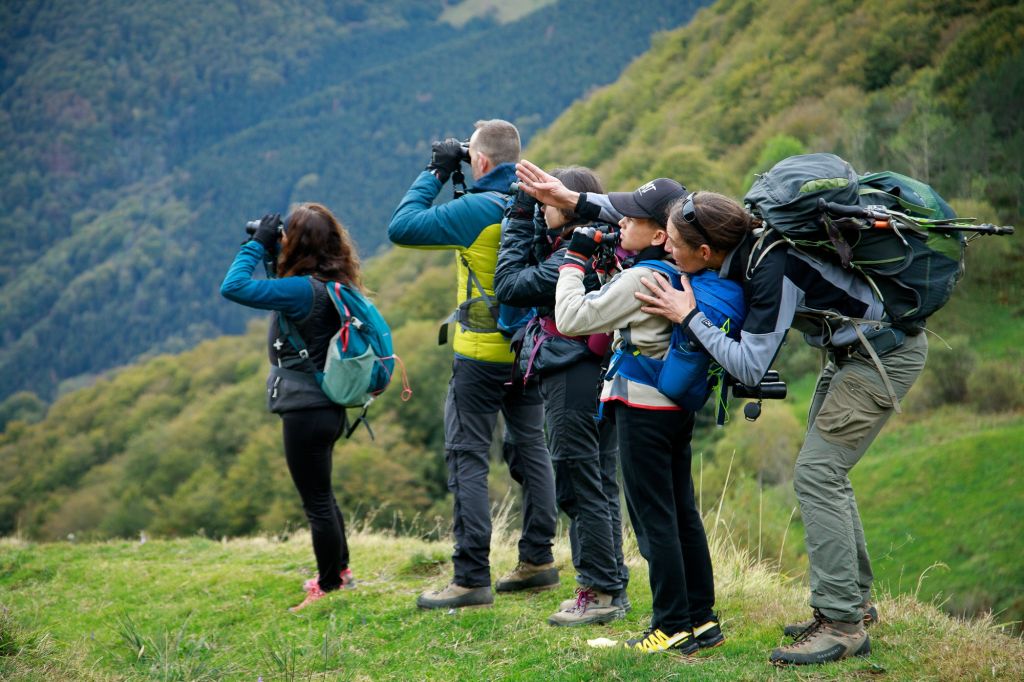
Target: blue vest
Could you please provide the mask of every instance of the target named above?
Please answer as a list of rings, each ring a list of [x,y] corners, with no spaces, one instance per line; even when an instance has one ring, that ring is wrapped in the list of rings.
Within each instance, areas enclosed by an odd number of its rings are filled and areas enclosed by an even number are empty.
[[[685,409],[694,412],[703,407],[722,373],[721,367],[702,349],[692,347],[682,327],[677,324],[673,330],[668,351],[663,360],[642,355],[625,334],[622,343],[613,356],[605,379],[618,373],[632,381],[655,387],[664,395]],[[688,278],[698,309],[715,325],[734,338],[738,338],[746,312],[742,287],[736,282],[719,277],[716,272],[704,270]],[[645,267],[665,274],[676,289],[681,289],[680,274],[666,262],[657,260],[642,260],[632,267]]]

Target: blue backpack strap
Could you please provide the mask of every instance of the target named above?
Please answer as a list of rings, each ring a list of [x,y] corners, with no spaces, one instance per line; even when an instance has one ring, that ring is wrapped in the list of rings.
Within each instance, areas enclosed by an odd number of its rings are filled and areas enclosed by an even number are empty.
[[[680,274],[678,270],[670,264],[663,260],[647,259],[635,263],[632,267],[644,267],[664,274],[670,281],[673,287],[680,288]]]
[[[605,374],[605,379],[609,379],[620,373],[629,380],[651,386],[657,386],[661,361],[642,355],[631,342],[629,328],[620,330],[620,336],[623,342],[613,355]]]
[[[512,200],[512,196],[495,190],[484,191],[478,194],[499,207],[504,211]]]
[[[623,342],[613,355],[605,375],[606,380],[621,372],[623,376],[630,380],[652,386],[656,386],[661,361],[646,357],[639,352],[631,340],[629,328],[623,328],[618,331]],[[632,267],[642,267],[665,274],[675,288],[679,288],[680,282],[679,272],[670,264],[664,260],[646,259],[635,263]]]

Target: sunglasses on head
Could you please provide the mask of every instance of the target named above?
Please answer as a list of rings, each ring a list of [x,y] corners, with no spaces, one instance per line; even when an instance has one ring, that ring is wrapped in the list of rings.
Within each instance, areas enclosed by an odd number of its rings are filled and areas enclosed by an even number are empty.
[[[707,244],[711,246],[711,240],[706,230],[700,223],[697,215],[693,198],[696,193],[691,193],[686,199],[683,204],[680,213],[683,219],[690,225],[694,227]]]

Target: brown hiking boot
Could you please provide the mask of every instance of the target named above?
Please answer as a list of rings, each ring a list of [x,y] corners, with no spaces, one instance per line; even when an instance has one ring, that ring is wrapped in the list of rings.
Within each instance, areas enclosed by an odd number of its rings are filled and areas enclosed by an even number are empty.
[[[864,612],[863,623],[865,627],[870,627],[878,621],[878,612],[874,602],[868,601],[861,606]],[[790,624],[784,626],[784,635],[790,637],[797,637],[815,623],[815,619],[813,619],[798,623]]]
[[[620,606],[615,604],[613,595],[582,587],[577,589],[577,597],[569,608],[558,611],[547,620],[549,624],[557,626],[571,626],[606,623],[624,617],[626,611]]]
[[[628,613],[631,609],[631,603],[625,590],[623,590],[620,595],[613,597],[613,604],[623,609],[624,613]],[[578,597],[578,588],[577,590],[577,596],[564,600],[559,604],[558,609],[560,611],[568,610],[576,605]]]
[[[497,581],[495,588],[497,592],[510,592],[527,590],[538,591],[556,588],[559,584],[559,573],[553,562],[540,565],[532,564],[521,560],[514,570]]]
[[[472,587],[462,587],[453,582],[441,590],[423,592],[417,599],[417,606],[422,609],[457,608],[479,606],[492,606],[494,598],[490,586]]]
[[[815,622],[797,638],[792,644],[774,649],[770,655],[770,662],[776,665],[794,665],[817,664],[840,660],[853,656],[864,656],[870,654],[870,639],[862,622],[850,623],[828,619],[816,609],[815,614]]]

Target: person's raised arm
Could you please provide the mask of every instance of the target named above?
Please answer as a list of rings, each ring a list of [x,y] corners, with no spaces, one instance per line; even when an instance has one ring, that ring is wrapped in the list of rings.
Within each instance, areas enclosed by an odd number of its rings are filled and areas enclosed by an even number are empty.
[[[561,259],[550,258],[539,264],[533,255],[533,240],[537,227],[534,220],[536,201],[520,189],[502,224],[502,234],[494,280],[495,295],[501,303],[523,307],[552,304],[558,275],[558,269]]]
[[[523,190],[543,204],[559,208],[571,209],[580,217],[592,220],[599,220],[613,224],[618,222],[623,216],[612,207],[606,196],[602,194],[580,193],[569,189],[557,178],[524,158],[516,166],[516,174]]]
[[[433,202],[440,192],[442,185],[432,172],[424,171],[417,178],[395,210],[388,226],[387,234],[390,241],[398,246],[433,249],[466,248],[478,237],[482,219],[497,222],[501,221],[501,209],[479,194],[468,194],[457,200],[434,206]]]
[[[625,278],[622,272],[597,291],[586,293],[583,279],[587,266],[598,244],[593,239],[595,232],[594,228],[577,228],[570,243],[560,267],[556,290],[555,319],[558,330],[565,335],[580,335],[612,331],[625,327],[638,316],[640,306],[631,294],[635,292],[637,285],[634,278]]]
[[[220,292],[223,297],[233,302],[250,307],[265,310],[276,310],[294,319],[301,319],[308,315],[313,302],[313,292],[312,285],[307,277],[287,277],[280,279],[261,280],[253,279],[253,272],[264,259],[266,253],[264,244],[256,238],[242,245],[224,278],[221,285]]]
[[[580,193],[569,189],[557,178],[526,159],[522,159],[516,166],[516,174],[522,189],[528,194],[543,204],[557,208],[574,209],[579,201]]]

